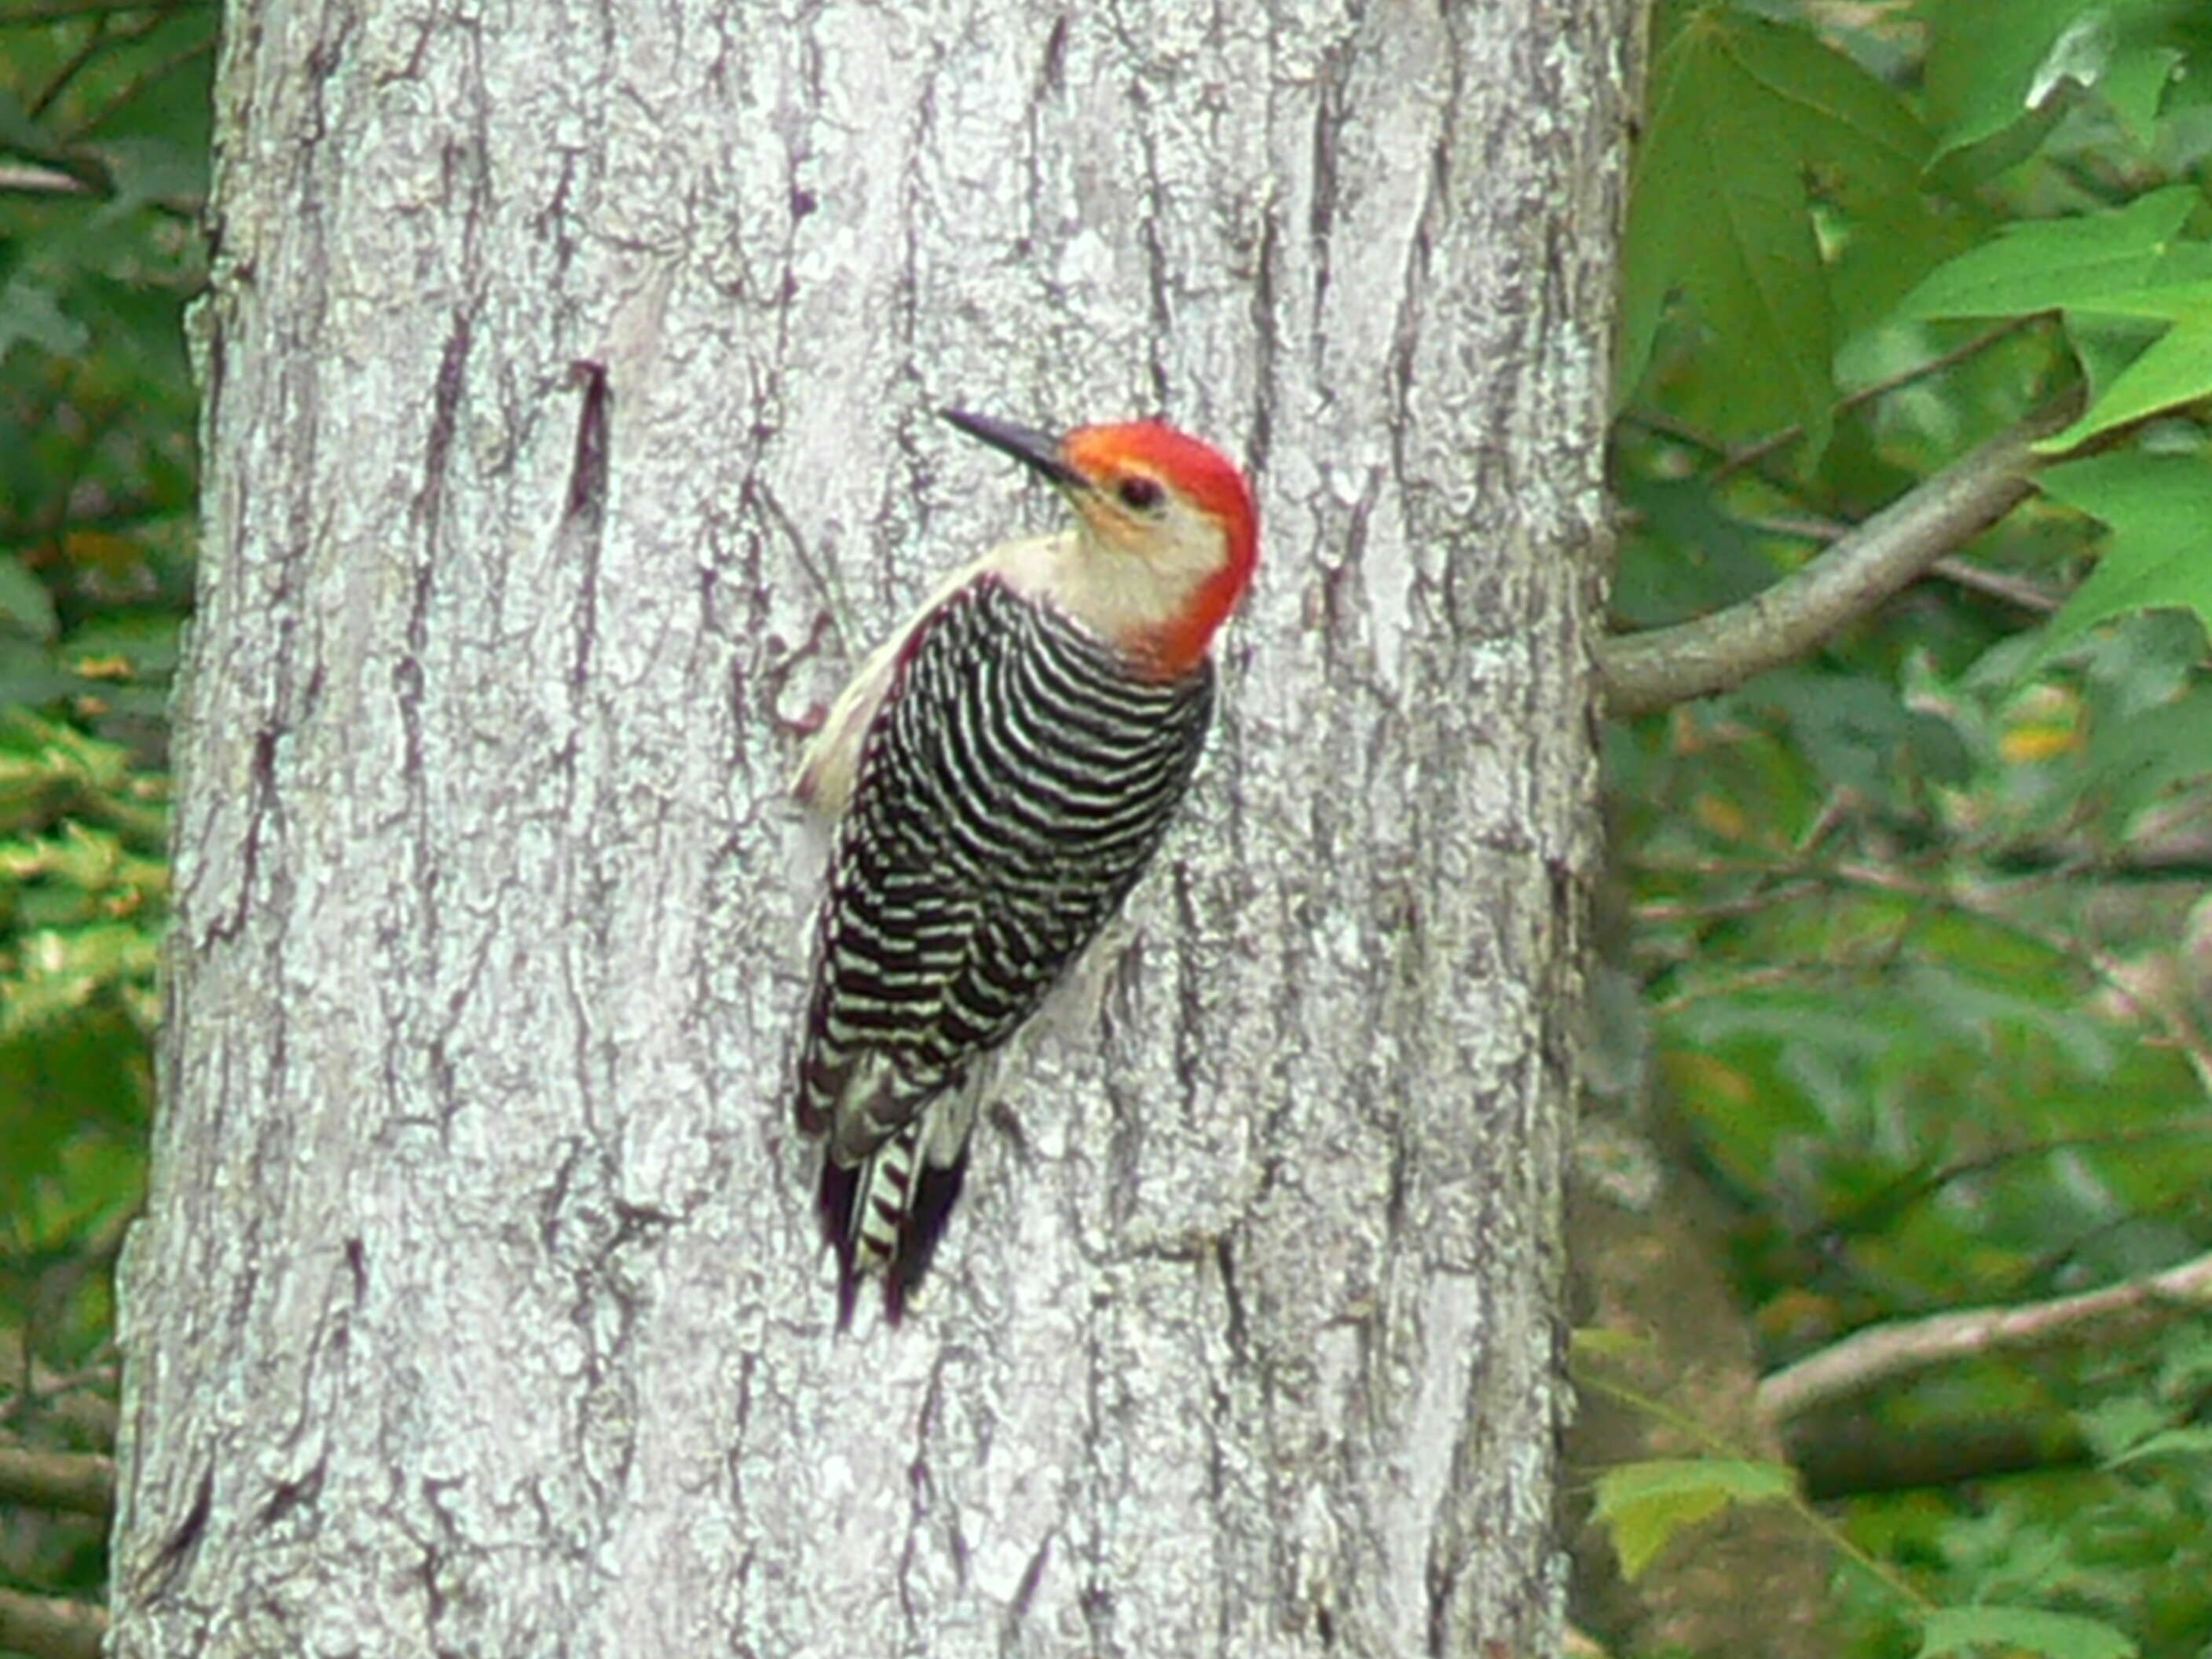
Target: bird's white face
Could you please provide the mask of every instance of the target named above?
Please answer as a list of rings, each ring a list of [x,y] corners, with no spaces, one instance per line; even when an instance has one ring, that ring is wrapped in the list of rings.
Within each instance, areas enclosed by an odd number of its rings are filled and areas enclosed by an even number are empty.
[[[1231,555],[1221,524],[1196,504],[1143,471],[1126,466],[1093,489],[1068,492],[1077,515],[1075,552],[1066,573],[1081,594],[1079,620],[1107,636],[1123,639],[1157,629],[1187,614],[1199,589],[1226,569]]]
[[[1075,542],[1087,568],[1073,574],[1086,623],[1117,641],[1144,671],[1174,678],[1194,669],[1248,585],[1256,560],[1256,520],[1248,485],[1233,465],[1212,448],[1157,421],[1081,427],[1066,434],[1043,467],[1060,483],[1079,517]]]

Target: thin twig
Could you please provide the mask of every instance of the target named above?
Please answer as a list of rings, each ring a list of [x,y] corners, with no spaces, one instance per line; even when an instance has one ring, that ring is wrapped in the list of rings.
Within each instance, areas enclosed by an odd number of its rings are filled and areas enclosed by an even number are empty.
[[[112,115],[129,106],[148,88],[181,66],[203,55],[212,55],[216,43],[211,39],[204,39],[181,48],[149,67],[126,84],[102,108],[91,114],[80,125],[79,136],[94,131]]]
[[[2212,1136],[2212,1113],[2192,1113],[2157,1121],[2051,1136],[1999,1146],[1989,1152],[1958,1158],[1940,1168],[1899,1180],[1854,1206],[1825,1218],[1817,1231],[1827,1233],[1855,1234],[1893,1224],[1905,1212],[1956,1183],[2026,1160],[2065,1152],[2130,1146],[2152,1140]],[[2133,1212],[2124,1218],[2130,1223],[2142,1218]]]
[[[1648,1012],[1656,1018],[1672,1015],[1705,1000],[1852,971],[1856,964],[1844,962],[1809,959],[1749,969],[1696,984],[1650,1004]]]
[[[1829,544],[1846,535],[1852,527],[1844,521],[1810,515],[1764,515],[1753,517],[1737,517],[1732,521],[1746,529],[1765,536]]]
[[[1839,399],[1835,412],[1843,414],[1914,383],[1945,371],[2042,319],[2033,315],[2002,321],[1940,354],[1852,392]],[[1717,483],[1803,439],[1804,427],[1797,423],[1759,439],[1729,453],[1717,470],[1711,481]]]
[[[1965,588],[1991,597],[2034,614],[2046,616],[2056,612],[2063,602],[2063,598],[2024,578],[1990,570],[1963,559],[1948,556],[1938,560],[1929,568],[1931,573]]]
[[[25,112],[33,122],[42,118],[79,73],[111,40],[107,31],[109,19],[103,15],[85,39],[25,106]]]
[[[1825,891],[1826,884],[1814,878],[1808,877],[1761,885],[1750,892],[1731,898],[1711,901],[1652,901],[1634,904],[1631,914],[1638,923],[1697,922],[1738,918]]]

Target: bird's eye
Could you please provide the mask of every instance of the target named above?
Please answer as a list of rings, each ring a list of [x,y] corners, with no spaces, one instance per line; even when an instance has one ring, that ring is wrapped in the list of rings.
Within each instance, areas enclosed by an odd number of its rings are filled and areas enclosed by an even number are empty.
[[[1162,487],[1150,477],[1133,475],[1121,479],[1116,489],[1116,495],[1123,505],[1135,511],[1148,512],[1158,507],[1163,496]]]

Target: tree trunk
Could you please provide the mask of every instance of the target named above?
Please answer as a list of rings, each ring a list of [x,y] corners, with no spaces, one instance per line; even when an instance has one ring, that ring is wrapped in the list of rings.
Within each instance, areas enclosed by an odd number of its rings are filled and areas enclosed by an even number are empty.
[[[449,0],[234,0],[219,81],[216,287],[198,319],[209,465],[202,591],[181,710],[173,1009],[152,1200],[124,1269],[128,1383],[114,1596],[117,1655],[1538,1654],[1552,1648],[1562,1574],[1553,1540],[1561,1173],[1595,819],[1589,636],[1607,543],[1599,474],[1632,0],[1211,9],[1158,3],[460,8]],[[938,1267],[906,1326],[839,1337],[787,1087],[804,958],[800,829],[781,790],[803,725],[867,646],[957,558],[1054,510],[931,415],[948,401],[1047,426],[1160,409],[1249,463],[1264,516],[1261,587],[1226,651],[1223,714],[1191,807],[1060,1034],[1008,1070]]]

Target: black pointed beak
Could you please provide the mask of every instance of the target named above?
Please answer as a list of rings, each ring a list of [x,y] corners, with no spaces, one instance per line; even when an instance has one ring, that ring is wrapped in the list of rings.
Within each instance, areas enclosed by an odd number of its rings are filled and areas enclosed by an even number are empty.
[[[1059,440],[1046,433],[947,407],[939,411],[943,418],[960,430],[1018,459],[1061,489],[1089,489],[1091,482],[1061,459]]]

